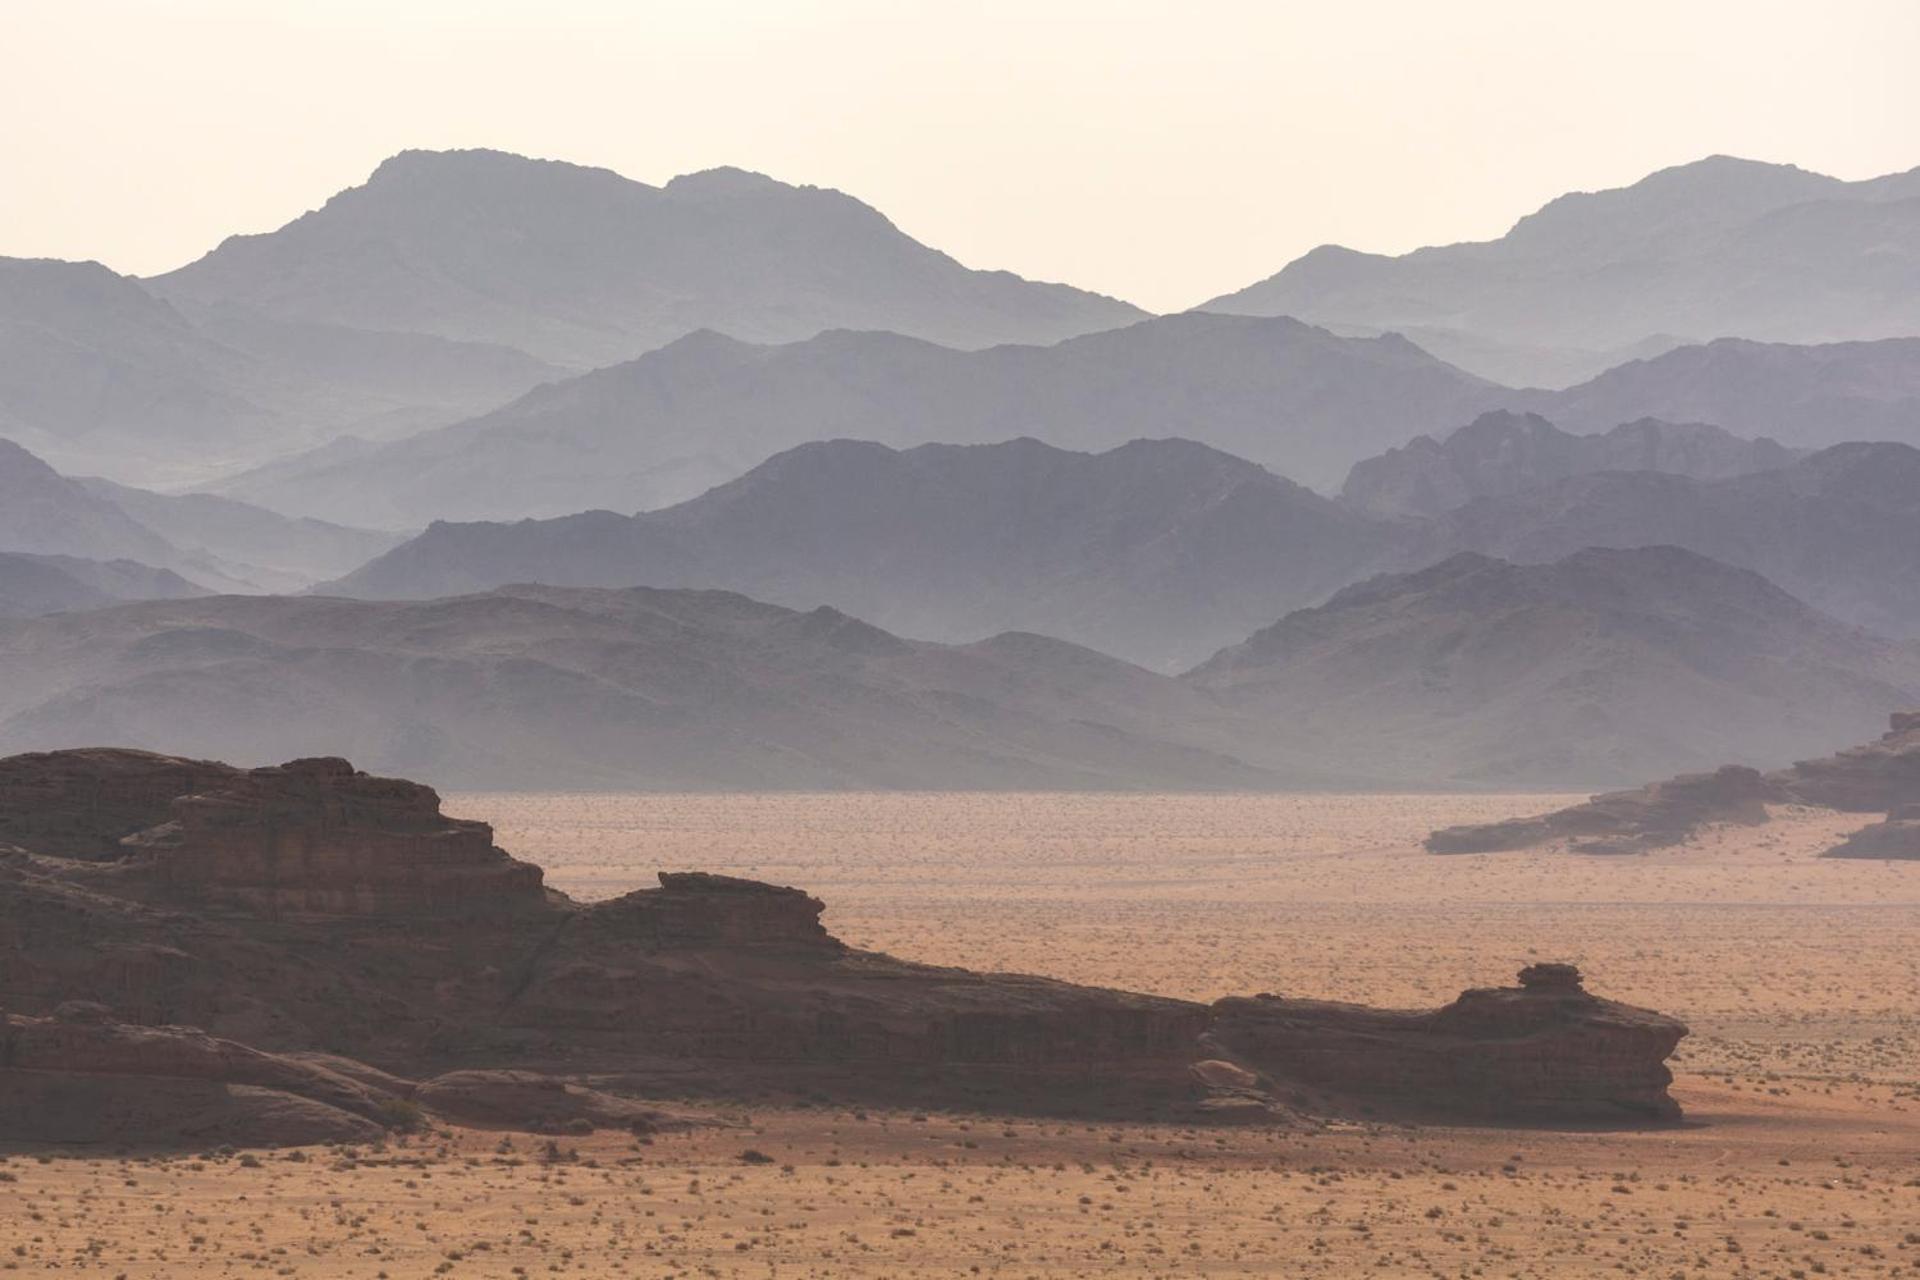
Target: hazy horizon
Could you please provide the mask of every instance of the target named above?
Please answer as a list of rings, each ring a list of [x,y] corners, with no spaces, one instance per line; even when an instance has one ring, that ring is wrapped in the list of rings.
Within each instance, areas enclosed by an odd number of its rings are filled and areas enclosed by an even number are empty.
[[[1403,3],[1341,14],[1238,3],[1214,5],[1208,22],[1165,4],[985,5],[906,15],[870,0],[716,6],[571,3],[531,16],[508,4],[284,4],[267,13],[234,0],[84,0],[11,16],[12,67],[1,95],[14,118],[39,123],[0,139],[14,197],[0,205],[0,254],[98,260],[126,274],[152,275],[190,262],[231,234],[269,231],[364,179],[383,157],[408,148],[488,147],[603,167],[649,183],[726,164],[850,192],[962,262],[1106,292],[1156,311],[1178,310],[1264,277],[1321,242],[1380,252],[1492,237],[1559,193],[1624,185],[1658,169],[1724,153],[1856,179],[1920,165],[1907,122],[1920,117],[1920,79],[1902,73],[1920,47],[1920,6],[1857,0],[1845,21],[1785,4],[1617,5],[1600,28],[1563,11],[1500,2],[1460,10]]]

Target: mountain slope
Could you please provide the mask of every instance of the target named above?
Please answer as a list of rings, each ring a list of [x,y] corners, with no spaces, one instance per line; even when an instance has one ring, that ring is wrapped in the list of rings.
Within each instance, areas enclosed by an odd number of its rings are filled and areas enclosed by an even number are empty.
[[[395,545],[398,536],[288,518],[232,500],[205,495],[169,496],[93,479],[69,479],[14,442],[0,438],[0,550],[94,561],[128,561],[179,573],[200,586],[221,590],[297,590],[338,574]]]
[[[1382,517],[1418,517],[1440,515],[1477,498],[1509,495],[1576,475],[1604,471],[1654,471],[1708,480],[1789,466],[1797,454],[1771,439],[1745,440],[1707,423],[1667,423],[1651,417],[1624,423],[1600,434],[1574,436],[1537,415],[1493,410],[1439,440],[1427,435],[1355,465],[1342,488],[1341,499],[1354,508]]]
[[[956,642],[1012,629],[1056,636],[1159,669],[1182,669],[1279,613],[1318,600],[1372,566],[1389,543],[1377,524],[1245,461],[1188,441],[1137,441],[1094,456],[1024,440],[977,446],[925,445],[900,453],[879,444],[842,441],[799,446],[686,504],[629,518],[606,512],[508,524],[439,524],[328,588],[346,595],[386,599],[442,596],[520,582],[591,586],[714,586],[793,606],[825,602],[898,633]]]
[[[1559,392],[1519,392],[1504,402],[1513,407],[1533,410],[1574,431],[1596,431],[1647,416],[1673,421],[1708,422],[1745,436],[1770,436],[1789,446],[1819,448],[1846,442],[1891,440],[1920,445],[1920,338],[1892,338],[1879,341],[1794,345],[1723,339],[1620,365],[1584,383]]]
[[[752,346],[713,334],[697,334],[638,360],[539,389],[512,405],[467,423],[381,447],[316,455],[308,466],[281,466],[222,487],[223,492],[278,510],[380,528],[441,519],[507,519],[601,509],[632,511],[688,499],[790,447],[813,440],[859,438],[894,445],[988,442],[1027,434],[1061,448],[1101,450],[1144,436],[1190,438],[1310,484],[1334,486],[1352,463],[1441,422],[1467,420],[1505,392],[1444,364],[1401,339],[1345,339],[1295,321],[1192,314],[1158,319],[1045,347],[1008,346],[963,353],[892,334],[836,332],[781,347]]]
[[[206,594],[204,590],[170,572],[129,561],[96,561],[64,556],[0,552],[0,618],[34,617],[57,612],[95,609],[124,601],[186,599]]]
[[[156,565],[168,564],[178,558],[177,548],[110,500],[95,494],[79,483],[63,476],[35,455],[10,440],[0,438],[0,550],[72,556],[89,559],[133,559]]]
[[[1810,744],[1849,742],[1920,692],[1920,651],[1876,639],[1809,608],[1760,577],[1676,548],[1588,549],[1550,564],[1520,565],[1473,555],[1459,555],[1418,573],[1384,576],[1342,591],[1320,608],[1298,612],[1209,660],[1187,677],[1192,683],[1319,746],[1328,768],[1357,767],[1429,785],[1606,785],[1657,772],[1766,761],[1805,752]]]
[[[288,325],[230,308],[173,307],[135,281],[94,263],[0,258],[0,433],[23,442],[68,471],[104,471],[124,480],[191,482],[324,441],[343,430],[388,437],[453,421],[510,400],[558,371],[521,353],[415,335],[361,332],[320,325]]]
[[[278,320],[414,333],[512,347],[558,364],[586,368],[628,360],[698,329],[714,328],[751,341],[792,342],[831,328],[886,329],[960,347],[1048,341],[1128,323],[1143,314],[1126,303],[1058,285],[1031,283],[1005,272],[973,271],[906,236],[874,209],[834,190],[792,186],[732,168],[685,175],[657,188],[596,168],[474,150],[403,152],[382,163],[369,179],[272,233],[231,237],[203,258],[151,282],[160,295],[179,301],[242,306]]]
[[[1696,340],[1734,336],[1800,344],[1920,334],[1920,191],[1912,172],[1853,184],[1790,167],[1718,156],[1658,172],[1624,189],[1562,195],[1493,241],[1430,247],[1394,258],[1323,245],[1262,282],[1204,304],[1206,310],[1259,315],[1289,314],[1317,323],[1437,334],[1432,348],[1489,375],[1562,385],[1617,362],[1619,350],[1665,334]]]
[[[1593,474],[1503,497],[1477,500],[1441,517],[1420,532],[1416,546],[1422,560],[1441,550],[1462,550],[1531,561],[1554,559],[1591,546],[1632,547],[1672,544],[1761,574],[1796,596],[1842,619],[1891,635],[1920,636],[1920,451],[1906,445],[1864,443],[1835,446],[1781,469],[1711,482],[1645,472]]]
[[[293,519],[237,500],[206,494],[168,495],[120,485],[95,477],[73,482],[163,538],[189,560],[209,564],[227,578],[248,582],[265,591],[297,591],[357,567],[404,541],[402,535],[347,527],[309,519]]]
[[[1014,634],[959,648],[906,641],[827,608],[800,614],[723,592],[517,588],[424,604],[243,597],[138,605],[0,625],[0,665],[14,677],[0,687],[0,743],[12,751],[105,741],[203,754],[216,743],[244,761],[349,751],[378,769],[409,765],[442,784],[474,786],[724,788],[1271,786],[1276,779],[1215,750],[1229,736],[1211,726],[1222,716],[1209,698],[1181,683],[1056,640]]]

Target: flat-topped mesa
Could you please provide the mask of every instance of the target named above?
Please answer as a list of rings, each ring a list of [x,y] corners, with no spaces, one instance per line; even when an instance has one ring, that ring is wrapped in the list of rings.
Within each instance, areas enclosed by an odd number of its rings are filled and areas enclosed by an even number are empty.
[[[1667,1091],[1673,1077],[1665,1064],[1688,1028],[1667,1016],[1594,997],[1583,989],[1577,968],[1543,963],[1521,971],[1519,988],[1471,989],[1447,1006],[1431,1011],[1396,1011],[1267,995],[1223,999],[1215,1004],[1207,1042],[1222,1054],[1284,1084],[1310,1087],[1412,1113],[1473,1115],[1536,1121],[1674,1120],[1681,1112]]]
[[[1460,826],[1434,831],[1424,843],[1430,852],[1444,854],[1511,851],[1568,839],[1577,853],[1629,853],[1681,843],[1708,822],[1758,825],[1768,821],[1767,804],[1789,800],[1789,793],[1776,781],[1746,766],[1727,766],[1713,772],[1681,775],[1634,790],[1603,794],[1585,803],[1538,816],[1487,824]]]
[[[441,915],[514,908],[544,902],[541,868],[515,859],[493,845],[490,825],[442,816],[438,794],[424,785],[359,773],[345,760],[319,757],[240,773],[213,789],[175,797],[170,820],[123,841],[169,898],[239,906],[262,915]]]

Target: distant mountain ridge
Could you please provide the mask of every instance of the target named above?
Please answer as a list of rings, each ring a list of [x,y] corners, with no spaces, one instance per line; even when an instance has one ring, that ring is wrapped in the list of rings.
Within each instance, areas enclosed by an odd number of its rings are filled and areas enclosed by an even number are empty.
[[[1373,522],[1244,460],[1187,440],[1137,441],[1091,456],[1026,439],[975,446],[925,445],[901,452],[869,441],[803,444],[688,503],[631,517],[602,512],[508,524],[434,524],[425,534],[321,590],[384,600],[451,595],[525,581],[586,586],[719,586],[796,608],[826,602],[898,633],[959,642],[1006,630],[1034,631],[1091,646],[1155,669],[1179,670],[1275,616],[1320,598],[1378,562],[1391,537]]]
[[[1802,454],[1768,438],[1747,440],[1705,423],[1673,423],[1647,417],[1595,435],[1566,433],[1538,414],[1492,411],[1438,440],[1427,435],[1355,465],[1341,490],[1342,500],[1355,508],[1382,517],[1432,517],[1454,510],[1477,498],[1505,496],[1581,474],[1608,471],[1649,471],[1709,480],[1786,467]]]
[[[25,751],[106,740],[201,755],[216,741],[244,760],[349,749],[383,769],[404,765],[444,785],[591,788],[993,788],[1569,787],[1611,783],[1635,770],[1828,750],[1920,692],[1920,652],[1844,626],[1749,573],[1673,548],[1584,551],[1557,564],[1525,566],[1465,555],[1416,574],[1376,578],[1270,625],[1180,678],[1156,674],[1077,645],[1018,631],[959,646],[906,640],[835,609],[790,610],[717,591],[519,587],[426,602],[238,597],[122,605],[0,625],[0,748]]]
[[[135,563],[167,575],[151,579],[168,587],[173,572],[205,589],[250,592],[296,590],[337,574],[395,545],[398,536],[287,518],[247,504],[205,495],[167,496],[99,480],[67,478],[17,443],[0,437],[0,551],[83,560]],[[118,587],[100,600],[123,598],[140,579],[121,575]]]
[[[1920,450],[1894,443],[1855,443],[1823,450],[1783,468],[1709,482],[1649,472],[1603,472],[1573,478],[1506,496],[1475,500],[1433,521],[1427,544],[1529,561],[1553,560],[1586,547],[1680,546],[1724,563],[1755,571],[1804,601],[1848,622],[1891,636],[1920,636]]]
[[[127,560],[94,560],[58,555],[37,555],[0,551],[0,618],[24,618],[56,613],[91,610],[129,601],[188,599],[210,594],[172,572]]]
[[[1186,677],[1191,683],[1320,747],[1327,768],[1357,768],[1442,785],[1607,785],[1628,780],[1656,759],[1678,770],[1790,757],[1811,742],[1847,742],[1920,691],[1920,647],[1890,643],[1842,624],[1798,601],[1758,575],[1671,546],[1628,549],[1589,548],[1548,563],[1522,565],[1465,553],[1411,574],[1385,575],[1345,589],[1317,608],[1297,612],[1210,659]]]
[[[718,591],[605,591],[526,587],[447,600],[394,603],[253,597],[142,604],[0,625],[0,742],[9,750],[105,741],[203,754],[216,743],[242,762],[349,750],[374,769],[410,768],[444,786],[622,789],[1266,787],[1278,776],[1234,758],[1212,700],[1177,681],[1056,640],[1014,633],[964,647],[909,642],[830,609],[796,612]]]
[[[696,334],[639,359],[544,387],[490,415],[412,439],[238,478],[220,491],[278,510],[374,527],[396,527],[439,519],[500,519],[562,515],[595,508],[629,511],[669,505],[739,476],[777,452],[814,440],[860,438],[895,446],[985,443],[1028,434],[1062,449],[1105,450],[1140,437],[1180,436],[1250,460],[1302,483],[1332,488],[1355,461],[1441,422],[1465,421],[1510,393],[1436,360],[1405,339],[1347,339],[1292,320],[1187,314],[1157,319],[1044,347],[1012,345],[964,353],[893,334],[834,332],[780,347],[752,346],[713,333]]]
[[[1718,156],[1656,172],[1626,188],[1561,195],[1493,241],[1422,248],[1396,258],[1322,245],[1265,280],[1202,304],[1205,310],[1258,315],[1284,315],[1366,331],[1401,330],[1461,366],[1507,382],[1566,385],[1618,362],[1624,350],[1657,337],[1680,342],[1737,337],[1798,344],[1920,335],[1920,170],[1851,183],[1795,168]]]
[[[367,180],[274,232],[230,238],[199,260],[149,282],[172,301],[238,306],[282,321],[408,332],[506,346],[575,370],[619,363],[706,327],[757,343],[795,341],[834,328],[886,329],[957,347],[1049,341],[1129,323],[1145,314],[1126,303],[1061,285],[1031,283],[1006,272],[973,271],[904,235],[876,210],[845,194],[725,168],[677,177],[658,189],[601,169],[486,150],[401,152],[382,163]]]

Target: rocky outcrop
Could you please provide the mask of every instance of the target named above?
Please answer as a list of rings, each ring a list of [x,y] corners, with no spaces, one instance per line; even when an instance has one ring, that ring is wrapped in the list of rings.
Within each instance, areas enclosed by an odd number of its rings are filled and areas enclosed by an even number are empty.
[[[1830,858],[1890,860],[1920,860],[1920,804],[1902,806],[1891,813],[1885,821],[1867,826],[1855,832],[1839,845],[1822,855]]]
[[[1425,842],[1429,852],[1447,854],[1510,851],[1566,840],[1573,851],[1587,853],[1632,853],[1680,843],[1708,823],[1762,824],[1768,820],[1767,805],[1790,798],[1783,788],[1751,768],[1730,765],[1713,773],[1684,775],[1635,790],[1603,794],[1584,804],[1538,816],[1495,823],[1446,828],[1432,833]]]
[[[1798,762],[1791,767],[1769,777],[1799,802],[1849,812],[1889,812],[1902,806],[1920,804],[1920,712],[1897,712],[1890,716],[1888,732],[1874,742],[1850,748],[1821,759]]]
[[[231,766],[131,750],[95,749],[19,755],[0,759],[0,844],[11,844],[51,856],[107,861],[122,857],[121,839],[168,820],[172,802],[179,796],[228,783],[242,773]]]
[[[1450,1008],[1421,1016],[1265,998],[1215,1006],[1046,979],[923,965],[844,946],[822,926],[822,902],[799,890],[698,872],[662,872],[659,886],[588,906],[540,889],[540,872],[493,847],[487,827],[443,818],[432,791],[322,760],[227,775],[168,802],[169,819],[124,840],[118,862],[46,856],[29,846],[0,853],[0,1005],[10,1009],[0,1097],[44,1103],[63,1072],[137,1133],[139,1080],[222,1132],[346,1132],[416,1106],[470,1122],[536,1126],[664,1124],[659,1097],[831,1096],[970,1107],[1203,1116],[1269,1115],[1278,1105],[1259,1079],[1344,1080],[1347,1094],[1400,1107],[1418,1071],[1445,1085],[1426,1097],[1434,1109],[1501,1115],[1501,1098],[1573,1119],[1662,1113],[1656,1064],[1680,1033],[1676,1024],[1598,1001],[1544,969],[1520,992],[1471,992]],[[74,1132],[108,1133],[114,1125],[76,1122]]]
[[[1850,812],[1893,812],[1920,805],[1920,712],[1892,713],[1888,732],[1876,741],[1764,775],[1744,766],[1726,766],[1712,773],[1683,775],[1634,790],[1605,794],[1586,803],[1538,816],[1433,831],[1424,843],[1430,852],[1446,854],[1508,851],[1567,841],[1572,851],[1596,853],[1638,852],[1679,843],[1710,822],[1755,825],[1769,821],[1769,805],[1798,804]],[[1901,818],[1866,829],[1827,856],[1877,858],[1914,856],[1898,850],[1916,847]]]
[[[1576,968],[1548,963],[1521,970],[1519,987],[1469,990],[1451,1004],[1432,1011],[1402,1012],[1265,995],[1216,1002],[1207,1041],[1223,1056],[1261,1073],[1271,1087],[1306,1086],[1417,1113],[1563,1121],[1611,1118],[1677,1119],[1680,1109],[1667,1092],[1672,1076],[1664,1063],[1688,1029],[1675,1019],[1592,996],[1584,990]]]
[[[237,774],[213,788],[180,795],[170,805],[171,820],[122,841],[155,876],[169,898],[241,906],[264,915],[406,915],[458,913],[522,907],[542,902],[542,871],[495,848],[487,824],[446,818],[431,787],[358,773],[347,761],[320,757]]]
[[[117,1021],[103,1005],[69,1001],[46,1018],[0,1015],[0,1130],[9,1136],[66,1142],[199,1140],[237,1142],[249,1145],[363,1140],[380,1136],[390,1100],[350,1079],[319,1067],[263,1052],[188,1027],[131,1025]]]

